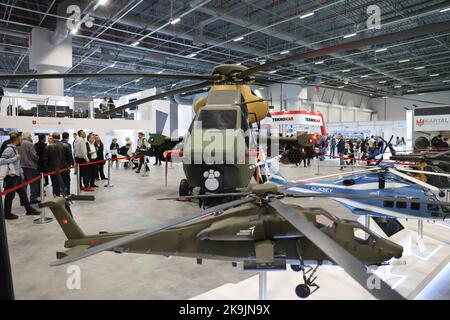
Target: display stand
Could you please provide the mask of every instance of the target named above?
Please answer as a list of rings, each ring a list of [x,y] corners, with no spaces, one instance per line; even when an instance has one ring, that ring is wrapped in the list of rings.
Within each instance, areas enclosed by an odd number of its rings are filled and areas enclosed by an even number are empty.
[[[263,271],[259,272],[259,300],[266,300],[267,298],[267,271]]]
[[[45,224],[50,222],[53,221],[53,218],[47,217],[45,216],[45,212],[46,212],[45,208],[42,208],[40,218],[34,220],[33,223],[36,224]],[[45,192],[44,175],[45,174],[41,173],[40,186],[40,194],[41,202],[42,204],[45,200]]]
[[[320,176],[321,175],[320,170],[320,160],[318,157],[317,162],[317,171],[315,175]]]
[[[115,186],[111,184],[111,170],[112,164],[111,159],[107,159],[108,164],[107,179],[107,184],[103,187],[112,187]]]
[[[417,242],[418,247],[420,252],[423,253],[426,249],[423,239],[423,220],[418,220],[417,238],[416,240]]]
[[[14,298],[13,282],[10,261],[9,252],[5,222],[5,218],[3,210],[3,199],[0,194],[0,300],[13,300]],[[1,187],[0,190],[1,193]]]

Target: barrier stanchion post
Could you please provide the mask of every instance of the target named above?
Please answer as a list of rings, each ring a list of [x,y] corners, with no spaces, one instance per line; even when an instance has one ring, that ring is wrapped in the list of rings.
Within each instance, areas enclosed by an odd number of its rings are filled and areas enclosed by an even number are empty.
[[[42,208],[41,210],[41,214],[39,218],[34,220],[33,223],[36,224],[45,224],[50,222],[54,219],[53,218],[47,217],[45,216],[46,208]],[[41,173],[40,186],[40,190],[41,196],[40,194],[41,199],[41,203],[43,203],[45,199],[45,194],[44,173]]]
[[[14,300],[13,282],[10,261],[9,252],[5,222],[5,218],[3,208],[3,198],[1,194],[1,186],[0,189],[0,300]]]
[[[81,192],[81,185],[80,187],[81,179],[82,179],[80,171],[80,167],[79,163],[76,164],[77,180],[77,188],[76,192],[77,196],[79,196]]]
[[[107,168],[108,166],[107,177],[107,184],[103,187],[113,187],[113,185],[111,183],[111,172],[112,162],[110,158],[108,159],[107,160],[108,164]]]
[[[320,159],[321,158],[317,157],[317,170],[316,175],[321,175],[320,170]]]

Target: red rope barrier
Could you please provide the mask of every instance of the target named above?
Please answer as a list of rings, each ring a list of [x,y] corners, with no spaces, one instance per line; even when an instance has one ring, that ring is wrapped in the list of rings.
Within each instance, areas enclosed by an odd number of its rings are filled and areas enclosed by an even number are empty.
[[[12,188],[5,190],[0,194],[4,196],[19,189],[37,181],[41,179],[41,175],[39,175],[16,186]],[[80,166],[87,166],[101,163],[105,163],[105,162],[113,159],[105,159],[106,160],[101,160],[80,164]],[[128,156],[124,157],[116,158],[114,160],[130,159],[143,157],[144,155],[140,154],[142,155],[132,156]],[[72,166],[58,170],[60,172],[64,172],[77,167],[75,166],[77,165],[72,165]],[[57,174],[57,171],[53,171],[49,172],[47,172],[43,174],[44,177],[53,175]]]

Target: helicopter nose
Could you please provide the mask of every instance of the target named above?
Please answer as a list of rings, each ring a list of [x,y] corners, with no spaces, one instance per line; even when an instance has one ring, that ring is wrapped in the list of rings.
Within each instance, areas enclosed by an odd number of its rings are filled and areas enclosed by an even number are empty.
[[[397,244],[393,242],[390,242],[389,245],[388,250],[387,250],[390,254],[391,258],[393,257],[398,259],[402,257],[403,252],[403,248],[402,246]]]

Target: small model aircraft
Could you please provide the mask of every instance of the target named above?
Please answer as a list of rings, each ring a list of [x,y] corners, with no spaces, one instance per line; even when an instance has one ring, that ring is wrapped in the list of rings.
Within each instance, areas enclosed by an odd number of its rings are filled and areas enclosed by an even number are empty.
[[[180,218],[142,231],[131,231],[86,235],[68,212],[65,198],[56,198],[41,204],[41,207],[49,207],[60,225],[67,238],[65,245],[68,251],[56,253],[58,260],[50,265],[55,266],[73,262],[104,251],[112,251],[116,253],[154,254],[168,256],[179,256],[196,258],[199,265],[203,259],[212,259],[232,262],[235,267],[237,262],[243,263],[244,270],[259,271],[284,270],[288,262],[294,271],[301,271],[304,282],[296,287],[296,294],[303,299],[319,288],[316,282],[315,272],[321,264],[329,262],[339,264],[354,279],[378,299],[404,299],[374,274],[367,270],[366,265],[380,265],[393,258],[401,258],[403,248],[389,240],[380,237],[357,222],[340,219],[320,208],[306,209],[296,205],[283,203],[281,199],[285,197],[274,184],[267,183],[254,186],[251,193],[242,193],[240,199],[209,208],[197,214]],[[367,282],[375,280],[380,282],[379,289],[368,289]],[[306,264],[311,262],[317,265],[313,268]],[[208,197],[209,195],[199,196],[190,197]]]

